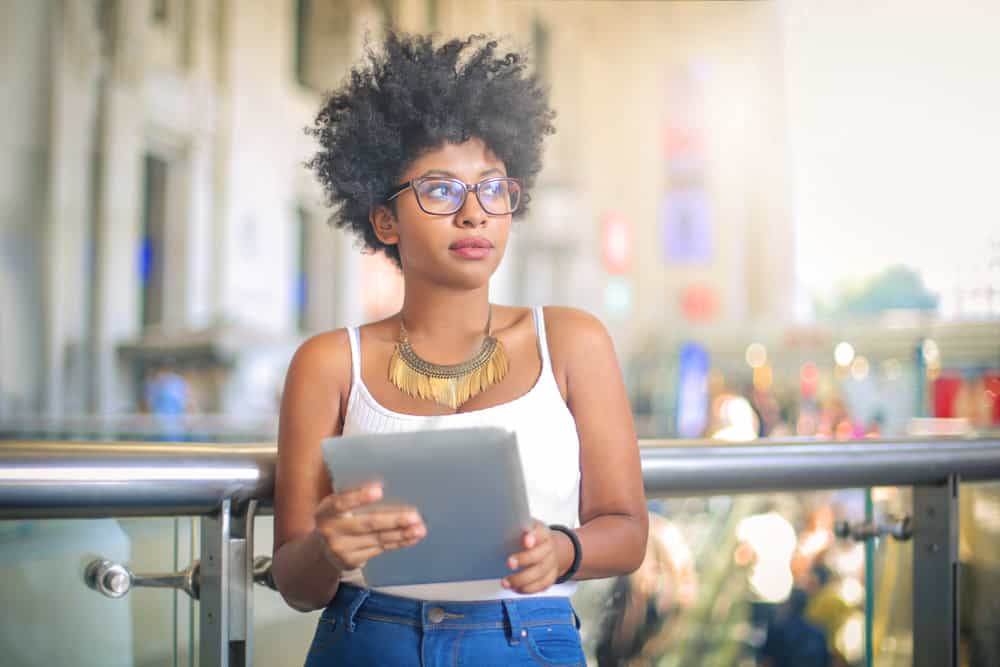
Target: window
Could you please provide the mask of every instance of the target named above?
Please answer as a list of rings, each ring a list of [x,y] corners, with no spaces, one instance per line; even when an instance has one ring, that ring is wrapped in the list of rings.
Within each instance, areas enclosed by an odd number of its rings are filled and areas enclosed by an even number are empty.
[[[325,90],[335,87],[343,75],[343,69],[348,65],[351,58],[351,45],[353,18],[351,3],[313,0],[296,0],[296,22],[295,59],[296,77],[300,84],[315,90]]]
[[[169,0],[153,0],[151,7],[152,13],[152,18],[155,23],[164,24],[169,22]]]
[[[167,162],[151,154],[146,154],[144,164],[143,216],[139,251],[138,266],[141,289],[141,321],[143,328],[161,324],[163,320],[164,294],[165,235],[166,231],[168,168]]]
[[[299,331],[308,331],[314,323],[310,321],[309,303],[310,297],[308,250],[310,246],[310,230],[312,223],[308,211],[301,205],[296,207],[296,234],[297,244],[295,261],[293,262],[292,297],[296,322],[296,326]]]

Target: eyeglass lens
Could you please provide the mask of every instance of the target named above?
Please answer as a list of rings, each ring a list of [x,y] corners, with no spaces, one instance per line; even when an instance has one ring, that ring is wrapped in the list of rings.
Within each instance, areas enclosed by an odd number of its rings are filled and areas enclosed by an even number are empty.
[[[426,179],[416,183],[414,188],[420,205],[426,212],[434,214],[450,214],[456,212],[463,206],[467,191],[464,182],[452,179]],[[516,210],[520,197],[520,184],[512,179],[498,178],[485,180],[477,184],[477,192],[480,204],[486,212],[495,215],[506,215]]]

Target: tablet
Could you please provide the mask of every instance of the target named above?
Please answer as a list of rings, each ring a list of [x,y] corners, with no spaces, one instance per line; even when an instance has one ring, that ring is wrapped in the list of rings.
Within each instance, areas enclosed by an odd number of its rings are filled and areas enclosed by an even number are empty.
[[[383,499],[371,508],[402,504],[416,506],[428,530],[423,540],[414,546],[382,554],[370,560],[362,569],[367,586],[376,587],[497,579],[510,575],[506,558],[521,550],[522,533],[532,525],[521,463],[515,434],[503,428],[484,428],[429,430],[400,433],[343,436],[324,439],[320,447],[336,490],[347,489],[375,480],[383,482]]]

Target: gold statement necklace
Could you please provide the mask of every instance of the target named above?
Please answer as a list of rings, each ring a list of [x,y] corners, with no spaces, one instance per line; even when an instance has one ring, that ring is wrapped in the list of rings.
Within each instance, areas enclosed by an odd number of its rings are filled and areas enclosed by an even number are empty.
[[[400,338],[389,361],[388,378],[391,383],[405,394],[427,400],[456,409],[471,398],[502,380],[508,371],[509,363],[502,343],[493,336],[491,331],[492,305],[490,305],[485,338],[478,352],[468,360],[454,365],[441,365],[428,362],[417,355],[410,345],[406,328],[400,314]]]

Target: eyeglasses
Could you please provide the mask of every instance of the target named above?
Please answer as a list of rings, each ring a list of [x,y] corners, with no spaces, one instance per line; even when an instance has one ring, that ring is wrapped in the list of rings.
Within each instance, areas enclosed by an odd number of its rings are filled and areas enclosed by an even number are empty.
[[[418,206],[426,213],[433,215],[450,215],[458,211],[464,206],[468,192],[474,192],[483,210],[490,215],[507,215],[516,211],[521,199],[521,183],[515,178],[500,177],[485,179],[475,184],[467,184],[458,179],[441,177],[421,177],[410,181],[386,196],[385,201],[391,201],[411,187],[416,196]]]

